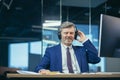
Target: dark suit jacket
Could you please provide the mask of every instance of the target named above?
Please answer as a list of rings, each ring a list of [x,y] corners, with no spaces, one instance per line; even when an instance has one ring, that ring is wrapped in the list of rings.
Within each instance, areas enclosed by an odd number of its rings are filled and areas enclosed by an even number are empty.
[[[100,59],[98,56],[98,53],[96,49],[90,41],[91,40],[87,40],[83,45],[85,46],[73,46],[74,51],[77,59],[78,61],[79,66],[81,70],[81,72],[88,72],[89,70],[88,63],[94,63],[92,64],[97,63],[101,60]],[[37,72],[41,69],[49,69],[51,71],[58,71],[62,72],[62,60],[61,49],[61,45],[60,44],[53,47],[47,48],[45,54],[40,63],[37,67],[36,66],[35,72]]]

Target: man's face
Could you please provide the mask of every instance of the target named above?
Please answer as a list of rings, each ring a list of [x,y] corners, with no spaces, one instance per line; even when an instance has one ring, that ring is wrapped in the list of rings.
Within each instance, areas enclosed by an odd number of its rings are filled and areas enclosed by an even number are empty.
[[[74,39],[75,33],[75,28],[73,27],[69,27],[71,28],[66,28],[62,29],[61,34],[61,42],[67,46],[70,46],[72,43]]]

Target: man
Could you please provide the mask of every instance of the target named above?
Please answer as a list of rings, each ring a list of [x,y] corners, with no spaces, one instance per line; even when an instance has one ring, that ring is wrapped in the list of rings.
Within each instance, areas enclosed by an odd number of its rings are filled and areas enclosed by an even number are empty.
[[[58,36],[61,42],[60,44],[46,49],[45,54],[40,63],[36,68],[35,71],[40,73],[43,74],[47,74],[52,71],[58,71],[62,73],[77,73],[88,72],[89,70],[88,63],[92,63],[94,64],[100,62],[100,58],[98,57],[98,53],[96,49],[93,45],[88,38],[86,38],[85,34],[79,30],[77,30],[77,29],[73,23],[69,22],[65,21],[67,22],[64,22],[58,30]],[[73,46],[72,43],[74,39],[78,40],[79,42],[83,43],[83,46]],[[68,58],[68,53],[69,53],[71,57]],[[77,36],[81,37],[78,39],[76,39]],[[69,50],[68,50],[65,48],[69,48]]]

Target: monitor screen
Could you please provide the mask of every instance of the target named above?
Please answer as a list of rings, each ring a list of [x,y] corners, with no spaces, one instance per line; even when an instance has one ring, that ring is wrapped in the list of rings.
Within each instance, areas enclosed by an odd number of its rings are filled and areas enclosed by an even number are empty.
[[[102,14],[101,13],[100,24],[100,28],[99,43],[99,56],[104,57],[116,57],[120,58],[120,18],[115,17],[113,16]]]

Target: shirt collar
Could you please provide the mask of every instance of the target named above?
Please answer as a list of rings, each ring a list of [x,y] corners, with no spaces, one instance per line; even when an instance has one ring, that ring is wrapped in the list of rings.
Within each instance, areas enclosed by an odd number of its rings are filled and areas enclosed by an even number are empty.
[[[72,45],[68,46],[65,45],[62,43],[61,42],[61,46],[65,48],[66,49],[68,47],[70,48],[68,49],[72,49]]]

